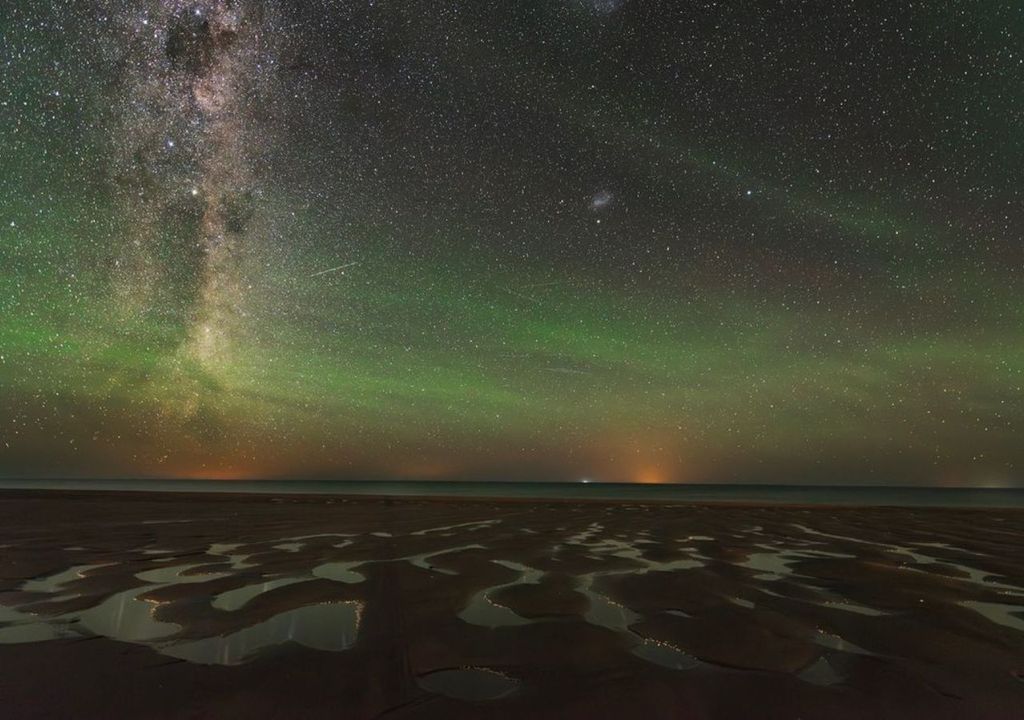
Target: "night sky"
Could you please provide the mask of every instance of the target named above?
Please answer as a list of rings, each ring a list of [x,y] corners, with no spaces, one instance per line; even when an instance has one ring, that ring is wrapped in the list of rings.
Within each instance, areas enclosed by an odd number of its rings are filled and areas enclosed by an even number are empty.
[[[0,18],[0,476],[261,477],[1015,485],[1024,482],[1024,12],[1019,2],[567,0],[6,0]]]

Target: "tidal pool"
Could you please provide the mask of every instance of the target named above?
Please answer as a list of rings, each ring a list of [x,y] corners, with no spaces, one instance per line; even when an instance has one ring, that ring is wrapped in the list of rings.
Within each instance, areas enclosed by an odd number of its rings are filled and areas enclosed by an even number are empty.
[[[467,701],[484,701],[500,699],[514,693],[519,687],[518,681],[504,674],[487,668],[468,667],[463,668],[439,670],[420,676],[417,680],[418,685],[429,692]]]

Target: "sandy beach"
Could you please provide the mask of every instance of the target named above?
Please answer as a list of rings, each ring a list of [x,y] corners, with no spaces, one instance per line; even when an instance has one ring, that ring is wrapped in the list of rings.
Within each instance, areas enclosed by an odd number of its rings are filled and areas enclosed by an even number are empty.
[[[374,718],[636,717],[657,718],[989,718],[1003,720],[1024,717],[1024,510],[819,507],[471,499],[9,491],[0,494],[0,701],[8,718]]]

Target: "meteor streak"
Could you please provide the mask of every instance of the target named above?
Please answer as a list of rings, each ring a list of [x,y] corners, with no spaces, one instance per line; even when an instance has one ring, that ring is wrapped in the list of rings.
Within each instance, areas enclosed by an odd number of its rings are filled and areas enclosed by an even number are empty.
[[[309,277],[316,277],[327,274],[332,273],[355,266],[359,264],[358,262],[351,262],[346,264],[312,273]]]

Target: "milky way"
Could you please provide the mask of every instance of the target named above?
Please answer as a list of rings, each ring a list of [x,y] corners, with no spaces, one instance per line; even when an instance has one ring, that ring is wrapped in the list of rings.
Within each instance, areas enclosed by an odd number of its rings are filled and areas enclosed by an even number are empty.
[[[11,475],[297,476],[574,480],[1016,484],[1022,480],[1024,407],[1024,224],[1020,14],[1012,3],[836,4],[813,11],[791,2],[689,4],[659,0],[378,0],[370,2],[15,0],[0,26],[0,470]]]
[[[267,143],[269,130],[261,120],[261,109],[271,105],[276,58],[271,10],[256,2],[162,0],[147,7],[111,11],[118,45],[126,51],[118,101],[121,114],[111,138],[117,148],[116,181],[120,184],[128,243],[125,265],[132,271],[122,279],[121,290],[137,299],[126,311],[139,313],[138,301],[149,301],[147,286],[161,282],[157,251],[166,240],[166,226],[176,227],[179,235],[171,264],[189,264],[196,285],[183,310],[193,316],[184,350],[202,363],[213,363],[226,350],[246,289],[236,261],[258,229],[253,222],[262,188],[260,149]]]

